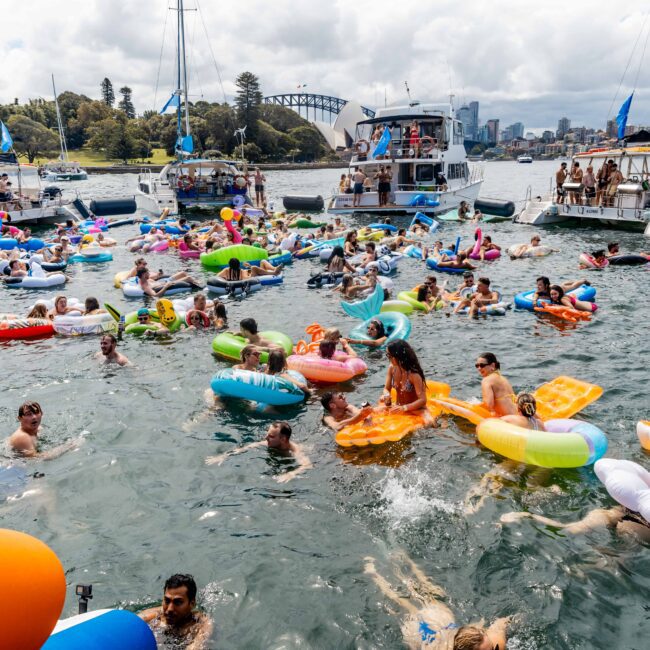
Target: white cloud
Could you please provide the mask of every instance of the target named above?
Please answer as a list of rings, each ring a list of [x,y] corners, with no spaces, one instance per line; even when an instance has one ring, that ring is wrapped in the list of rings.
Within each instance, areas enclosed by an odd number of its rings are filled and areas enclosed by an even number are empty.
[[[499,116],[504,124],[519,120],[531,127],[554,123],[565,114],[576,124],[602,126],[649,6],[642,0],[630,0],[620,7],[601,0],[590,2],[500,0],[459,2],[455,0],[337,0],[312,4],[287,0],[249,0],[245,3],[227,3],[222,0],[199,0],[201,11],[186,12],[187,45],[192,65],[191,98],[222,102],[223,97],[199,15],[203,15],[229,100],[234,92],[234,77],[246,69],[259,75],[265,95],[292,91],[305,82],[308,91],[353,99],[370,106],[383,102],[384,90],[390,103],[404,98],[404,80],[408,80],[413,98],[444,101],[451,85],[457,102],[479,99],[482,120]],[[55,73],[58,91],[69,90],[98,98],[100,81],[108,75],[116,89],[129,84],[138,111],[154,107],[154,94],[165,16],[167,21],[162,70],[156,104],[162,105],[174,85],[175,13],[167,9],[175,0],[28,0],[4,10],[14,32],[0,42],[0,103],[51,96],[50,74]],[[642,66],[630,123],[650,123],[650,65]],[[615,105],[614,114],[632,87],[643,45],[644,33]],[[196,8],[196,0],[186,0],[186,8]]]

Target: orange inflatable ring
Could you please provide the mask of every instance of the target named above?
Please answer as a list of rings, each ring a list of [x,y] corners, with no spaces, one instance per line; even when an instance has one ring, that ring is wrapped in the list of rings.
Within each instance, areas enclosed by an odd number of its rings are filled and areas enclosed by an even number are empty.
[[[368,141],[363,138],[355,143],[354,148],[356,152],[360,155],[367,155],[370,150],[370,145]]]
[[[430,136],[423,136],[420,141],[421,145],[421,152],[425,154],[430,153],[437,144],[436,140]]]
[[[190,191],[194,186],[194,180],[188,175],[183,175],[178,178],[177,184],[178,188],[184,191]]]
[[[0,573],[6,593],[11,595],[11,605],[0,608],[0,624],[3,648],[20,649],[40,649],[50,635],[56,624],[64,605],[66,586],[64,570],[57,556],[46,544],[28,534],[0,528]]]

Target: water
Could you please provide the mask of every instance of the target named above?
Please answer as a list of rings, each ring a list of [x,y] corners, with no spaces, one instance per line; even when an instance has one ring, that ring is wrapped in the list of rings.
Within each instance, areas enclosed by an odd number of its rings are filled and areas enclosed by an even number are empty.
[[[238,406],[207,416],[203,394],[214,371],[225,366],[211,355],[211,335],[185,333],[166,343],[126,338],[120,349],[134,362],[135,368],[105,369],[94,360],[97,338],[61,339],[5,344],[0,351],[4,379],[0,415],[7,435],[13,430],[17,406],[26,399],[38,400],[45,410],[45,447],[87,432],[82,449],[53,461],[27,463],[28,473],[28,495],[18,499],[2,490],[2,525],[35,534],[55,550],[65,567],[68,585],[92,581],[95,597],[91,607],[140,607],[161,599],[163,580],[174,572],[193,572],[201,589],[201,605],[215,618],[214,648],[401,648],[400,618],[363,571],[363,557],[375,556],[378,570],[396,585],[388,554],[403,548],[447,594],[459,624],[516,613],[513,648],[642,648],[650,632],[647,604],[650,593],[649,549],[605,530],[574,538],[530,522],[501,527],[497,522],[503,513],[524,508],[565,521],[574,521],[594,507],[612,505],[590,468],[546,471],[525,468],[504,480],[504,489],[473,516],[463,514],[466,492],[503,459],[476,445],[471,428],[453,420],[447,429],[419,433],[399,443],[361,451],[342,451],[321,424],[318,400],[284,413],[315,465],[305,476],[283,485],[273,479],[288,468],[261,448],[231,458],[220,466],[205,467],[204,458],[261,438],[272,416]],[[496,352],[515,390],[531,388],[564,373],[603,385],[606,393],[583,414],[609,434],[610,456],[647,463],[634,434],[636,420],[648,417],[646,344],[650,302],[645,268],[620,268],[586,274],[598,290],[599,311],[593,322],[576,326],[556,324],[525,312],[475,322],[443,314],[414,315],[412,338],[428,377],[449,382],[455,395],[468,398],[481,392],[473,361],[480,351]],[[281,330],[298,340],[312,321],[349,330],[354,325],[330,294],[306,290],[303,283],[320,262],[303,260],[287,270],[285,284],[228,304],[230,322],[254,315],[263,328]],[[511,262],[505,258],[485,266],[485,272],[507,296],[532,286],[538,274],[560,281],[579,277],[577,255],[616,238],[626,252],[648,248],[641,235],[603,230],[554,228],[542,230],[543,242],[563,251],[548,258]],[[109,265],[71,266],[67,294],[82,299],[91,294],[126,310],[142,304],[128,301],[112,285],[113,273],[127,268],[134,257],[119,246]],[[488,163],[483,196],[522,199],[529,184],[535,194],[545,191],[556,164]],[[331,193],[340,170],[268,172],[271,199],[287,193]],[[378,399],[387,366],[382,353],[370,353],[368,375],[343,387],[355,403]],[[78,187],[86,197],[130,194],[135,190],[136,175],[96,176]],[[503,222],[483,228],[502,247],[529,240],[532,229]],[[24,312],[37,296],[56,294],[4,289],[0,291],[0,311]],[[423,265],[405,259],[394,280],[398,289],[410,288],[426,274]],[[149,265],[171,271],[184,268],[203,275],[196,262],[152,253]],[[440,235],[449,243],[460,233],[466,246],[471,242],[472,225],[447,224]],[[64,616],[77,613],[73,590],[69,587]],[[121,243],[137,231],[131,226],[111,232]]]

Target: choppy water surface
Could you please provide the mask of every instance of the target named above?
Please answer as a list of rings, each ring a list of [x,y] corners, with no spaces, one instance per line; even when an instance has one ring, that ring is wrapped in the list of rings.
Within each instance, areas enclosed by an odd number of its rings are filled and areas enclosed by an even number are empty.
[[[235,405],[217,415],[206,414],[203,394],[214,371],[225,366],[211,355],[210,334],[178,334],[171,343],[126,338],[121,348],[137,367],[105,370],[93,358],[99,340],[58,338],[5,345],[0,350],[3,379],[0,413],[5,433],[13,431],[17,406],[27,398],[42,403],[48,446],[87,431],[83,448],[53,461],[28,463],[29,470],[45,473],[26,487],[39,493],[1,502],[2,526],[31,532],[54,548],[66,568],[68,584],[93,582],[93,607],[142,606],[160,598],[165,577],[179,571],[194,573],[202,590],[201,604],[216,619],[215,648],[401,648],[399,618],[363,571],[363,557],[375,556],[378,570],[396,585],[388,554],[403,548],[447,594],[459,623],[520,613],[512,629],[514,648],[642,648],[649,637],[650,562],[647,548],[605,530],[575,539],[529,521],[505,527],[496,524],[503,513],[524,508],[569,522],[611,502],[590,469],[536,471],[524,467],[504,481],[504,489],[473,516],[463,514],[465,493],[503,459],[476,445],[470,428],[455,420],[444,430],[421,432],[400,443],[358,452],[337,450],[332,434],[321,427],[318,399],[284,414],[315,465],[311,472],[285,485],[273,479],[287,467],[261,448],[232,458],[219,467],[205,467],[204,458],[261,438],[272,416]],[[515,390],[531,388],[564,373],[602,384],[606,393],[582,415],[609,433],[610,456],[635,460],[648,466],[634,434],[635,420],[649,417],[647,348],[649,307],[647,270],[629,267],[589,273],[601,308],[592,323],[564,327],[526,312],[474,322],[446,314],[414,315],[412,339],[428,377],[448,382],[457,396],[468,398],[481,392],[473,360],[482,350],[496,353]],[[284,284],[228,304],[231,323],[255,315],[263,329],[278,329],[298,340],[313,320],[348,331],[354,325],[328,293],[307,290],[303,283],[320,262],[303,260],[288,268]],[[616,239],[629,252],[650,248],[641,235],[597,230],[544,229],[543,242],[563,251],[542,260],[496,261],[482,269],[507,296],[532,286],[538,274],[560,281],[578,277],[577,255]],[[495,163],[487,165],[483,196],[522,199],[529,184],[535,194],[546,190],[556,164]],[[134,257],[119,246],[112,264],[71,267],[67,294],[82,299],[90,294],[128,310],[138,307],[112,286],[113,273],[127,268]],[[271,197],[291,193],[331,193],[340,170],[268,172]],[[344,386],[355,403],[379,397],[386,367],[384,355],[372,352],[366,377]],[[95,176],[77,188],[88,197],[133,193],[136,175]],[[530,239],[532,229],[507,223],[485,226],[496,242],[505,246]],[[0,289],[0,311],[24,312],[39,293]],[[399,289],[412,287],[426,272],[421,264],[405,259],[394,279]],[[181,261],[172,254],[151,255],[150,265],[172,271],[184,267],[203,275],[196,261]],[[474,227],[448,223],[441,232],[446,242],[460,234],[468,246]],[[131,225],[111,232],[121,243],[137,231]],[[65,615],[76,612],[73,591],[69,589]]]

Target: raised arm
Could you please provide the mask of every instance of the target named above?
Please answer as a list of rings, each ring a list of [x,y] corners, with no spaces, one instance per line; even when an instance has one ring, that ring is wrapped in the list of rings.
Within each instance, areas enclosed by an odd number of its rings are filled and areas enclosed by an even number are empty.
[[[251,449],[263,446],[267,444],[265,440],[262,440],[245,445],[220,455],[206,457],[205,462],[206,465],[220,465],[229,457],[247,452]]]

